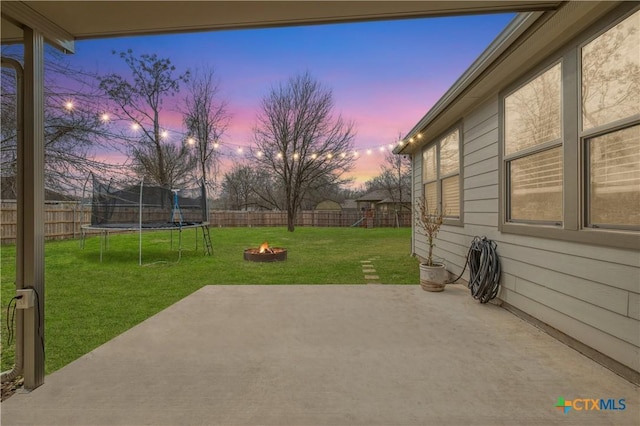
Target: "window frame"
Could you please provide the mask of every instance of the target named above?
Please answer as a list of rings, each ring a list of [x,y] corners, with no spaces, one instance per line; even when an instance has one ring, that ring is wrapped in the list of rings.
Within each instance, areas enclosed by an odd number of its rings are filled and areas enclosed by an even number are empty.
[[[622,248],[640,249],[640,230],[612,227],[600,228],[588,227],[587,217],[589,208],[587,195],[588,163],[588,141],[593,138],[635,125],[640,123],[640,115],[635,116],[584,131],[582,127],[582,84],[581,48],[639,10],[636,5],[623,4],[582,34],[574,39],[499,93],[498,99],[499,181],[499,210],[498,231],[506,233],[538,237]],[[540,75],[558,62],[562,62],[561,83],[562,144],[563,186],[562,226],[539,222],[531,223],[509,221],[509,196],[508,163],[514,156],[505,156],[505,98]]]
[[[501,147],[502,161],[506,178],[505,183],[507,186],[505,194],[507,197],[507,202],[505,206],[506,221],[510,223],[518,223],[551,226],[562,226],[563,218],[560,222],[554,221],[535,221],[524,219],[511,219],[511,206],[509,199],[511,192],[511,182],[510,177],[511,167],[509,166],[511,162],[534,156],[558,148],[562,149],[564,142],[564,136],[563,132],[564,126],[563,87],[563,77],[564,67],[562,58],[551,62],[529,78],[506,93],[501,97],[503,110],[501,116],[502,122],[503,136],[506,123],[506,110],[505,106],[507,98],[539,77],[559,65],[560,69],[560,122],[559,137],[555,139],[549,140],[520,150],[509,154],[506,153],[506,142],[505,137],[502,138],[503,142]],[[563,195],[564,193],[564,184],[563,186]]]
[[[426,186],[435,182],[437,195],[436,195],[438,211],[441,211],[443,207],[443,181],[452,177],[458,176],[458,192],[459,212],[459,216],[443,216],[443,224],[464,227],[464,206],[463,151],[463,126],[461,121],[442,133],[424,146],[421,151],[421,160],[422,164],[421,177],[422,197],[426,197]],[[457,131],[458,133],[458,167],[457,172],[451,172],[441,176],[441,143],[450,135]],[[426,151],[435,147],[436,178],[428,181],[425,178],[425,166],[424,155]]]

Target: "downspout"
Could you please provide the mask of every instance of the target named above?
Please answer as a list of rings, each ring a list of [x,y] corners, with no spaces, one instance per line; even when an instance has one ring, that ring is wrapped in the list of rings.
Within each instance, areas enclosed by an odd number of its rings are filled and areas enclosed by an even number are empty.
[[[1,67],[8,67],[14,69],[16,73],[17,90],[16,95],[17,122],[16,135],[17,150],[22,151],[24,144],[24,138],[23,129],[24,123],[23,96],[24,89],[23,76],[24,71],[22,65],[17,61],[11,58],[1,57]],[[24,358],[23,346],[24,344],[24,310],[18,309],[16,313],[16,329],[15,362],[12,369],[1,373],[0,378],[1,384],[12,380],[23,374]],[[24,288],[24,280],[22,268],[16,268],[16,290]],[[23,211],[24,207],[22,199],[17,199],[17,211],[18,217]],[[17,174],[17,184],[18,188],[23,187],[23,175]],[[19,225],[17,229],[16,241],[20,241],[22,237],[22,229]],[[23,253],[17,252],[15,257],[18,259],[23,256]],[[21,157],[20,153],[17,157]]]

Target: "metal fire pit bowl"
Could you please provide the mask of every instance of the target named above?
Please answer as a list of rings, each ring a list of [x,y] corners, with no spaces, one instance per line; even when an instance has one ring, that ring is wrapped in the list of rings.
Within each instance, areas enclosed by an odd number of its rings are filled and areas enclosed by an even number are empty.
[[[244,260],[256,262],[264,262],[285,261],[287,258],[287,250],[283,248],[271,247],[269,252],[260,253],[258,248],[249,248],[244,251]]]

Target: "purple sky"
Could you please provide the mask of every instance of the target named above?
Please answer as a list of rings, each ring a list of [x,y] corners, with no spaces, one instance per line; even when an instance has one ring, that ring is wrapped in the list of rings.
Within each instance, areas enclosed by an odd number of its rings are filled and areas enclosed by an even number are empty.
[[[125,63],[110,52],[131,49],[137,54],[154,53],[170,59],[179,72],[201,66],[214,66],[220,82],[221,94],[228,102],[232,117],[229,129],[220,143],[228,164],[241,158],[236,149],[251,146],[252,129],[261,100],[273,86],[305,71],[333,91],[336,112],[355,122],[357,133],[355,144],[360,156],[351,175],[356,179],[356,186],[378,174],[383,155],[379,148],[395,142],[409,131],[513,18],[514,14],[501,14],[326,25],[250,30],[234,30],[203,33],[80,41],[76,43],[76,54],[68,58],[70,62],[87,70],[106,74],[111,72],[128,73]],[[167,105],[161,115],[162,125],[175,133],[183,131],[180,116]]]

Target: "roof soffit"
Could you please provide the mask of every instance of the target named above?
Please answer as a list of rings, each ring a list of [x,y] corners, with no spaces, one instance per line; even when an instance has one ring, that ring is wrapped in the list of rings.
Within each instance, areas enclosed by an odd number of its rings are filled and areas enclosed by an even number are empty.
[[[510,12],[533,10],[551,10],[559,6],[560,1],[504,1],[396,1],[392,2],[368,1],[153,1],[2,1],[0,5],[3,15],[7,15],[12,3],[44,17],[76,39],[96,38],[215,30],[362,21],[485,13]],[[19,41],[21,34],[9,26],[2,25],[2,43]]]
[[[451,125],[473,109],[497,96],[498,92],[521,77],[537,64],[556,51],[622,2],[569,2],[557,11],[543,13],[521,36],[505,41],[509,45],[500,56],[492,61],[480,75],[462,87],[458,87],[459,92],[452,96],[448,103],[439,104],[447,95],[440,99],[414,127],[406,136],[405,141],[419,133],[423,135],[419,143],[408,144],[400,149],[396,149],[396,153],[412,154],[447,130]],[[439,105],[440,111],[435,111]],[[455,84],[450,90],[455,89]]]

